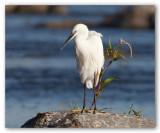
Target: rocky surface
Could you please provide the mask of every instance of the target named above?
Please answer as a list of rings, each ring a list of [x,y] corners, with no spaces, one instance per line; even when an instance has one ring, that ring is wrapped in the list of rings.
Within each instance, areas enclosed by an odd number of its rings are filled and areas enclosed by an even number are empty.
[[[97,114],[89,113],[85,113],[81,114],[80,112],[68,111],[52,111],[54,112],[38,113],[37,116],[29,120],[23,125],[22,124],[21,128],[154,128],[155,126],[155,122],[152,120],[145,117],[132,116],[120,114],[110,113],[95,113]]]
[[[155,6],[151,5],[149,6],[143,5],[145,6],[131,6],[121,11],[114,14],[113,14],[106,16],[102,23],[101,22],[100,26],[111,27],[125,28],[129,28],[146,29],[154,29],[155,27]]]

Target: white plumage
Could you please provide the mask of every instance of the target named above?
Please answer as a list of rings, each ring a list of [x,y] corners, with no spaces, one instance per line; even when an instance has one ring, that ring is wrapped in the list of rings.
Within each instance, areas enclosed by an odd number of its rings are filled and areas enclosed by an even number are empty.
[[[66,44],[72,39],[75,37],[75,47],[76,55],[77,67],[81,80],[81,82],[87,87],[85,88],[91,89],[97,86],[98,81],[99,79],[99,75],[104,64],[104,56],[102,40],[101,41],[102,34],[98,33],[94,31],[89,31],[86,25],[82,24],[78,24],[73,28],[72,33],[68,39],[66,41],[63,47],[62,46],[62,50]]]

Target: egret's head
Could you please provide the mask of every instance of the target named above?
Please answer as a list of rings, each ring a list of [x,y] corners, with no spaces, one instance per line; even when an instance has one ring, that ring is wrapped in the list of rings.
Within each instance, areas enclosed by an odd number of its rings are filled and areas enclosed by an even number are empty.
[[[88,33],[88,29],[86,25],[82,24],[78,24],[76,25],[75,25],[70,36],[69,36],[60,50],[62,50],[68,42],[74,38],[75,37],[79,35],[89,34]]]
[[[74,36],[81,35],[82,35],[86,33],[88,34],[88,29],[86,25],[82,24],[78,24],[76,25],[75,25],[72,31],[72,34],[76,35]]]

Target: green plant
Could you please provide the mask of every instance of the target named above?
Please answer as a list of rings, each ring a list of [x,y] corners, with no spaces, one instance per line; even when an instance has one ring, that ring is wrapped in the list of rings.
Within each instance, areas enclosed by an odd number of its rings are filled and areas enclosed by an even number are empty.
[[[77,105],[77,101],[76,104],[75,103],[74,108],[71,100],[71,97],[70,99],[70,105],[62,104],[58,104],[61,106],[65,106],[71,110],[72,111],[73,110],[77,110],[80,109]],[[73,108],[74,109],[72,109],[72,108]]]
[[[129,109],[128,115],[143,116],[141,113],[142,111],[143,110],[135,111],[135,109],[133,109],[133,105],[132,103],[130,110]],[[125,111],[124,114],[125,115],[126,115]]]
[[[117,47],[111,45],[111,37],[110,35],[109,42],[109,48],[105,49],[104,54],[105,60],[107,57],[107,59],[109,58],[108,64],[103,71],[102,69],[99,77],[98,89],[96,95],[96,100],[98,97],[104,89],[104,88],[108,86],[108,82],[109,83],[115,80],[119,81],[119,79],[115,78],[108,78],[103,81],[102,82],[102,77],[104,73],[114,61],[122,60],[127,62],[126,58],[120,50],[119,51],[120,46],[125,45],[127,45],[130,49],[130,56],[132,59],[132,49],[131,45],[120,38],[119,43],[117,46]],[[94,104],[94,101],[93,101],[91,106],[90,109],[91,111]]]

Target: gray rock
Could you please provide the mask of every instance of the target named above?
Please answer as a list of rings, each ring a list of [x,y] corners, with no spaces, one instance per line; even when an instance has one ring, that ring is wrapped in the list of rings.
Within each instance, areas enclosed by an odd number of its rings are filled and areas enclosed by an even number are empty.
[[[155,27],[155,6],[151,5],[143,5],[139,6],[131,6],[121,11],[114,13],[116,14],[107,15],[103,21],[100,25],[100,26],[109,27],[128,28],[137,29],[154,29]]]
[[[90,113],[85,113],[81,114],[80,112],[68,111],[54,111],[52,112],[40,113],[39,112],[37,116],[29,120],[23,125],[22,124],[21,128],[154,128],[155,126],[155,121],[152,120],[145,117],[132,116],[120,114],[112,113],[107,113],[109,112],[103,113],[99,113],[97,112],[96,114]]]
[[[16,5],[6,5],[5,8],[5,13],[11,13],[16,12],[16,11],[18,8],[18,6]]]

